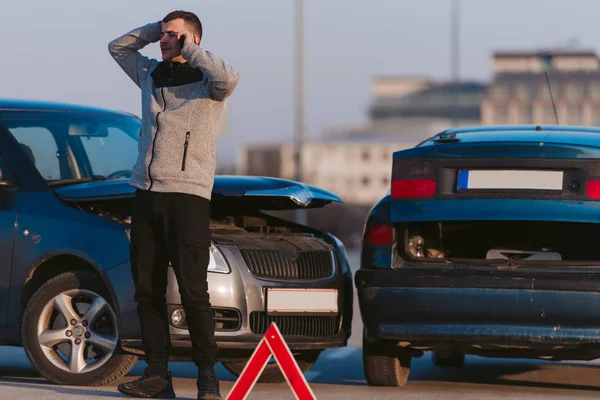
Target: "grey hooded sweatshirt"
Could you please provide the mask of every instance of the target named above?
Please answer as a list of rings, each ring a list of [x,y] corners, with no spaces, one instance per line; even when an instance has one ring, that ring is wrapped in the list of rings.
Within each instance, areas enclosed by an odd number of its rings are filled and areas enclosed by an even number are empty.
[[[159,22],[149,24],[134,30],[110,42],[109,52],[119,65],[141,90],[142,106],[142,125],[138,158],[133,170],[130,184],[135,188],[152,191],[185,193],[200,196],[210,200],[213,186],[216,166],[216,137],[218,133],[225,99],[230,95],[238,83],[239,75],[233,68],[194,43],[186,43],[180,52],[187,63],[160,62],[142,55],[139,50],[150,44],[160,40],[161,26]]]

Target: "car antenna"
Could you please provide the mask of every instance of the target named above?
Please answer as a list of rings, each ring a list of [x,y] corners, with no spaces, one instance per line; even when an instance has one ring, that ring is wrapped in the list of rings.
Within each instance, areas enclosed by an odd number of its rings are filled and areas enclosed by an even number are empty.
[[[557,111],[556,105],[554,100],[548,73],[549,68],[550,70],[551,63],[553,56],[549,53],[541,56],[542,60],[543,68],[547,84],[551,99],[556,120],[556,124],[559,125],[559,121]]]

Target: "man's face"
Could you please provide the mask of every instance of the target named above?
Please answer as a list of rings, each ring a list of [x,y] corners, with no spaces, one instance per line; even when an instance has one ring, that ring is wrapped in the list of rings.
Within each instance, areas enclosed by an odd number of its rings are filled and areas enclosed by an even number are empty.
[[[162,36],[160,40],[160,47],[163,61],[169,61],[181,55],[181,51],[179,45],[177,35],[181,32],[189,29],[183,19],[176,19],[162,23]]]

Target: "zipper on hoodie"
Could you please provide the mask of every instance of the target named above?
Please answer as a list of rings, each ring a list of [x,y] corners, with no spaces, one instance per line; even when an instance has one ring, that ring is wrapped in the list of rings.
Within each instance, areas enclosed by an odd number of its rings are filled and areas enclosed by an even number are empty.
[[[190,135],[190,134],[189,130],[186,134],[185,138],[183,155],[181,171],[185,171],[186,161],[186,159],[188,147]]]
[[[162,87],[161,90],[161,95],[163,102],[163,109],[162,111],[157,113],[156,118],[156,122],[157,128],[153,142],[152,146],[151,157],[148,167],[148,174],[150,181],[149,191],[152,188],[153,184],[153,180],[151,174],[151,167],[154,157],[154,151],[156,140],[158,136],[159,130],[159,125],[158,118],[160,114],[166,110],[166,102],[164,96],[164,87]]]

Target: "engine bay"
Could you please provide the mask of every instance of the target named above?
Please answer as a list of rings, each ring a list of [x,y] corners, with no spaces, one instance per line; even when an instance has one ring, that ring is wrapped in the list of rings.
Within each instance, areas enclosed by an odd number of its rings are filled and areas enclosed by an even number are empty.
[[[258,210],[241,207],[231,207],[230,202],[221,206],[217,200],[211,203],[211,231],[216,235],[247,234],[258,234],[265,235],[278,234],[282,235],[304,233],[309,235],[318,233],[307,227],[297,225],[292,222],[269,215]],[[130,226],[133,202],[133,198],[115,198],[113,199],[106,199],[83,201],[72,201],[67,204],[83,211],[96,214],[121,224]]]

